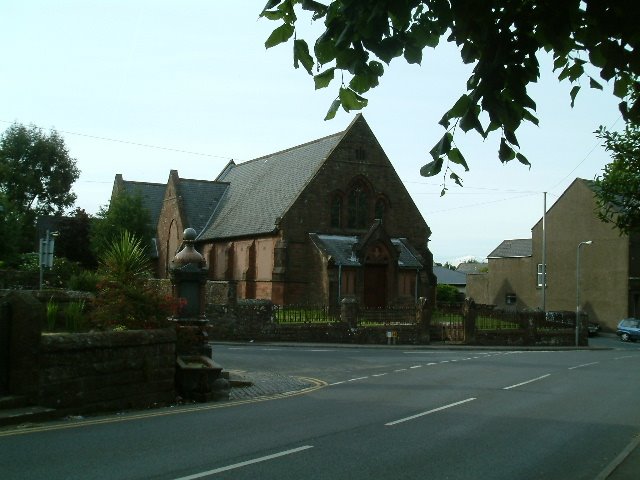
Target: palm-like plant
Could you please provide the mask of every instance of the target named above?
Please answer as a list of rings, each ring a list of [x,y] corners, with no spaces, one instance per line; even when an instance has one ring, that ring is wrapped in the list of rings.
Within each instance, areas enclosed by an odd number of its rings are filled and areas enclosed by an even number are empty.
[[[151,276],[151,270],[147,252],[141,240],[125,230],[119,238],[113,241],[99,257],[100,269],[103,279],[99,286],[93,317],[94,324],[100,327],[108,328],[118,325],[128,328],[154,328],[165,325],[168,317],[171,313],[171,303],[155,290],[149,287],[146,282]]]
[[[109,280],[125,284],[136,284],[150,276],[150,266],[146,250],[142,243],[141,239],[135,236],[125,229],[119,238],[113,241],[99,258],[101,269],[105,275]]]

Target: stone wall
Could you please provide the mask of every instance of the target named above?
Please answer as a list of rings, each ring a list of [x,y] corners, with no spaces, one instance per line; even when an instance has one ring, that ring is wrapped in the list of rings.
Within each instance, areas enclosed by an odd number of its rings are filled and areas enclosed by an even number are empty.
[[[83,412],[132,408],[142,408],[169,403],[175,400],[175,348],[176,338],[174,329],[65,334],[43,334],[40,345],[39,403],[44,406]]]

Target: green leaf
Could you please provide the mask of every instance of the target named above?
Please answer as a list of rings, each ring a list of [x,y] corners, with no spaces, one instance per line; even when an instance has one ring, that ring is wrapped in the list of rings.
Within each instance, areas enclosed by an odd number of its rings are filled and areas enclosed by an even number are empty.
[[[309,53],[308,46],[306,42],[307,41],[295,39],[294,42],[294,67],[298,68],[300,62],[307,72],[311,75],[314,63],[313,59]]]
[[[573,109],[574,105],[576,96],[578,93],[581,87],[577,85],[573,87],[570,92],[571,102],[571,106]]]
[[[506,129],[504,129],[504,135],[507,141],[512,145],[519,147],[519,142],[518,144],[517,138],[514,132],[510,130]]]
[[[268,0],[268,1],[263,9],[263,13],[266,11],[271,9],[278,5],[283,0]]]
[[[458,186],[463,187],[461,178],[455,173],[453,171],[450,175],[450,177]],[[442,194],[441,195],[442,197]]]
[[[459,124],[461,129],[466,132],[473,128],[477,131],[484,137],[487,137],[478,118],[478,113],[479,107],[473,109],[468,109],[467,111],[461,119]]]
[[[443,158],[438,158],[420,168],[420,175],[426,177],[430,177],[436,175],[441,171],[443,164]]]
[[[501,162],[505,163],[515,158],[515,153],[513,149],[506,144],[505,138],[502,138],[499,149],[499,158]]]
[[[367,99],[363,98],[350,88],[341,87],[339,93],[339,98],[344,110],[348,112],[352,110],[360,110],[366,106],[368,102]]]
[[[314,76],[315,90],[327,87],[334,78],[335,67],[332,67]]]
[[[460,165],[464,167],[465,171],[469,171],[469,168],[467,163],[465,159],[461,153],[459,149],[454,147],[447,153],[447,156],[450,161],[456,164]]]
[[[619,98],[623,98],[627,95],[629,83],[627,77],[620,77],[615,80],[613,92],[615,96]]]
[[[603,90],[603,88],[601,84],[591,77],[589,77],[590,81],[590,88],[599,89],[599,90]]]
[[[418,47],[414,45],[406,44],[404,51],[404,57],[408,64],[421,64],[422,58],[422,50]]]
[[[531,169],[531,165],[527,158],[522,154],[520,153],[516,153],[516,157],[518,161],[522,164],[527,166]]]
[[[434,160],[440,159],[443,155],[447,155],[451,148],[451,144],[453,139],[453,135],[449,132],[446,132],[443,136],[430,151],[430,154]]]
[[[261,13],[260,17],[262,17],[266,18],[270,20],[279,20],[283,19],[285,13],[279,10],[269,11],[266,10]]]
[[[283,24],[275,29],[271,34],[265,43],[265,48],[270,48],[279,44],[285,42],[289,40],[293,34],[295,29],[293,25]]]
[[[340,100],[336,98],[332,103],[324,119],[326,122],[326,120],[330,120],[334,118],[341,104]]]
[[[314,12],[313,20],[316,20],[327,14],[325,13],[328,11],[326,6],[316,1],[312,0],[302,0],[302,8],[305,10]]]

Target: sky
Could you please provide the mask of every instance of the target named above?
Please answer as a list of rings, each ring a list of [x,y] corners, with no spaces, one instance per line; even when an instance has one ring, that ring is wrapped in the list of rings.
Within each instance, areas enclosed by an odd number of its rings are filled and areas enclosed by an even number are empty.
[[[340,111],[331,122],[323,119],[338,91],[339,79],[318,92],[305,69],[294,69],[291,42],[266,50],[263,43],[278,23],[258,18],[266,0],[104,0],[96,3],[83,0],[3,0],[0,4],[0,43],[3,47],[0,77],[0,132],[15,122],[59,131],[82,174],[72,189],[77,195],[76,205],[92,214],[108,203],[116,173],[128,180],[166,183],[171,169],[177,169],[181,178],[214,180],[231,158],[238,163],[269,154],[344,130],[358,113]],[[549,55],[540,54],[541,79],[528,90],[536,104],[540,125],[523,124],[517,133],[522,152],[532,164],[531,169],[515,161],[502,165],[497,157],[499,135],[484,140],[474,132],[456,134],[455,141],[469,163],[470,171],[455,170],[463,178],[463,189],[448,179],[446,195],[440,195],[445,177],[420,177],[419,168],[430,161],[429,151],[445,132],[437,122],[462,94],[473,66],[463,64],[455,47],[443,41],[439,48],[425,50],[421,67],[396,58],[386,67],[380,86],[365,95],[370,102],[362,112],[433,233],[429,245],[436,261],[455,263],[469,256],[481,261],[505,239],[530,238],[533,225],[543,216],[543,191],[549,208],[576,177],[594,179],[611,159],[593,132],[601,125],[618,130],[624,127],[610,84],[601,91],[589,89],[586,81],[571,109],[568,82],[558,82]],[[302,15],[298,35],[311,43],[320,30]]]

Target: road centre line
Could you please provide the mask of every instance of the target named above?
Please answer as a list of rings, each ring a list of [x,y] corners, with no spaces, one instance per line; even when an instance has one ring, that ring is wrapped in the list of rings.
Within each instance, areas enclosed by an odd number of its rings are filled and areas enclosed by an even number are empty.
[[[612,360],[618,360],[632,358],[636,356],[634,355],[625,355],[627,356],[616,357]]]
[[[437,408],[424,412],[408,417],[403,418],[395,421],[390,422],[385,424],[385,426],[392,426],[424,416],[434,413],[466,403],[470,402],[477,399],[472,397],[467,399]]]
[[[508,390],[521,386],[540,380],[550,376],[550,374],[546,374],[539,377],[526,381],[503,388],[503,390]]]
[[[567,368],[570,370],[581,368],[593,365],[600,363],[601,362],[590,362],[592,363],[588,363],[575,366]]]
[[[423,366],[421,365],[415,365],[408,368],[413,369],[421,368]]]
[[[364,376],[364,377],[353,378],[348,380],[348,382],[351,382],[365,379],[369,378],[368,376]]]
[[[400,372],[405,371],[408,369],[406,368],[401,368],[403,369],[397,369],[393,371],[395,372]]]
[[[379,377],[384,376],[389,374],[387,373],[379,373],[381,374],[376,374],[370,375],[373,377]]]
[[[254,464],[263,462],[277,458],[293,454],[312,448],[314,446],[308,445],[296,448],[258,458],[211,470],[175,479],[173,480],[193,480],[240,468]]]

